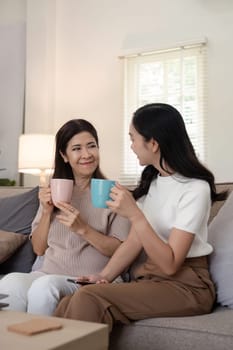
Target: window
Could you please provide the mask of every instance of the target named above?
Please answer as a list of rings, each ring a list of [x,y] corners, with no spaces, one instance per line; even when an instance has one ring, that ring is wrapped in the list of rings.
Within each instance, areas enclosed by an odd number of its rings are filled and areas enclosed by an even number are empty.
[[[122,183],[129,185],[136,184],[143,168],[138,165],[138,161],[130,147],[130,140],[128,135],[129,125],[134,111],[139,107],[148,103],[157,102],[169,103],[179,110],[183,117],[186,125],[187,130],[197,154],[201,161],[205,161],[205,155],[206,143],[205,130],[206,118],[205,113],[206,97],[205,93],[206,73],[206,49],[205,44],[194,44],[196,45],[185,46],[172,49],[153,52],[149,52],[123,57],[124,63],[124,85],[125,90],[124,103],[124,119],[123,152],[123,159],[120,179]]]

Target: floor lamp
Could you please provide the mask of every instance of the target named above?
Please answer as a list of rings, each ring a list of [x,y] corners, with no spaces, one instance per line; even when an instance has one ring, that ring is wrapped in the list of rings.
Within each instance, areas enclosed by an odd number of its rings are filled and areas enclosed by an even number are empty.
[[[48,134],[22,134],[19,138],[18,166],[18,171],[21,173],[31,174],[35,175],[40,176],[40,185],[43,186],[46,184],[46,177],[52,173],[54,161],[54,154],[55,150],[54,146],[55,144],[55,139],[54,135]]]

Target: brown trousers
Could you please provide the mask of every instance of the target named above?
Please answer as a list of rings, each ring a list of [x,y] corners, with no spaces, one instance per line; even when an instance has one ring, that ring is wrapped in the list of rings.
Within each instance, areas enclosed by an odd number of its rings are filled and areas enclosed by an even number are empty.
[[[138,271],[136,281],[125,283],[120,283],[89,285],[82,287],[72,295],[63,298],[55,311],[55,316],[86,321],[105,323],[109,325],[110,332],[115,322],[120,322],[126,324],[134,320],[138,320],[155,317],[186,316],[203,314],[211,312],[215,298],[215,294],[214,287],[209,275],[206,256],[199,258],[192,258],[186,259],[181,269],[175,275],[171,276],[164,275],[158,267],[148,261]]]

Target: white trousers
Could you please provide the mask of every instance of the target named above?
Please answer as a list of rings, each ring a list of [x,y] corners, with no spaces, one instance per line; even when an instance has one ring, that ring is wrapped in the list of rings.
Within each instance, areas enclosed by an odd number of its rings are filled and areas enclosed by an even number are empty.
[[[9,306],[3,309],[21,311],[35,314],[48,315],[52,315],[57,305],[62,297],[73,293],[80,287],[78,285],[67,281],[67,278],[73,278],[70,276],[45,274],[38,271],[27,273],[10,273],[4,276],[0,281],[0,293],[7,294],[10,296],[0,301],[9,303]]]

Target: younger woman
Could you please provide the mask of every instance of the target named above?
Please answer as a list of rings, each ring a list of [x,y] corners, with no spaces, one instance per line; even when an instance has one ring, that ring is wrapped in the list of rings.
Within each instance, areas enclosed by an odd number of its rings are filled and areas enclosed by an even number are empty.
[[[184,122],[179,112],[171,106],[166,104],[156,103],[143,106],[136,111],[133,117],[129,132],[132,143],[132,149],[137,156],[140,164],[145,166],[139,186],[134,192],[134,197],[121,185],[113,186],[111,195],[112,201],[108,201],[109,208],[115,212],[128,218],[131,223],[131,228],[128,238],[117,250],[100,274],[80,277],[80,280],[87,280],[99,283],[92,285],[84,286],[72,296],[65,297],[58,306],[55,313],[56,316],[88,321],[108,323],[110,331],[115,322],[126,323],[147,318],[166,316],[184,316],[210,313],[215,299],[215,290],[208,271],[207,257],[212,251],[212,247],[207,241],[207,224],[212,201],[225,199],[227,193],[217,194],[215,187],[213,174],[204,166],[198,160],[185,128]],[[147,257],[146,261],[138,265],[133,272],[134,281],[128,283],[116,284],[110,284],[125,268],[131,264],[143,249]]]

